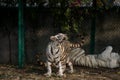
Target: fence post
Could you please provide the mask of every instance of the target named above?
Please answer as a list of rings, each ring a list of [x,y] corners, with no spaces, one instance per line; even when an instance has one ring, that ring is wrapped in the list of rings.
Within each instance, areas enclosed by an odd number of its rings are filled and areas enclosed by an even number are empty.
[[[93,7],[92,5],[93,9],[92,13],[93,11],[92,16],[92,21],[91,24],[92,22],[91,27],[90,40],[90,53],[93,54],[94,54],[95,50],[95,38],[96,26],[96,0],[93,0]]]
[[[24,63],[24,32],[23,19],[23,0],[18,0],[18,67],[21,68],[23,67]]]

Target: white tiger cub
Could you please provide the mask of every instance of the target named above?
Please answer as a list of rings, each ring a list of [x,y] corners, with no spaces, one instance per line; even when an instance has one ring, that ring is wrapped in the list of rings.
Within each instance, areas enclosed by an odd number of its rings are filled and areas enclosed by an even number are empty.
[[[84,38],[83,36],[79,37],[81,38],[81,41],[78,43],[70,43],[72,42],[68,41],[68,39],[67,35],[62,33],[59,33],[54,36],[51,36],[50,39],[51,41],[48,45],[46,50],[47,64],[47,70],[48,70],[46,74],[45,75],[49,77],[49,75],[50,77],[52,72],[51,65],[53,62],[56,66],[57,67],[59,68],[58,75],[58,76],[62,76],[65,74],[63,74],[66,68],[66,65],[67,63],[70,68],[70,71],[68,72],[73,73],[73,65],[70,58],[69,57],[72,49],[75,48],[81,47],[84,43]],[[78,52],[82,54],[84,51],[82,48],[81,51]]]
[[[46,72],[45,76],[50,77],[52,73],[52,70],[51,65],[54,63],[56,66],[57,67],[59,68],[58,74],[57,75],[61,77],[62,76],[64,76],[64,74],[63,74],[66,68],[66,64],[68,64],[70,68],[70,71],[72,74],[73,70],[73,66],[71,62],[69,61],[68,54],[70,50],[70,46],[69,41],[66,40],[68,39],[67,36],[64,35],[60,33],[54,36],[51,36],[50,38],[51,42],[48,44],[46,51],[47,63],[47,74]]]

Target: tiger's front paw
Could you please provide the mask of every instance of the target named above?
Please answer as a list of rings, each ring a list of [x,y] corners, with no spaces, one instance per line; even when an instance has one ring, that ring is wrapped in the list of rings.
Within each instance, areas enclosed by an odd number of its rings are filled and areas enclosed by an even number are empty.
[[[66,77],[66,74],[57,74],[58,77]]]
[[[51,73],[45,73],[44,76],[49,77],[51,77]]]

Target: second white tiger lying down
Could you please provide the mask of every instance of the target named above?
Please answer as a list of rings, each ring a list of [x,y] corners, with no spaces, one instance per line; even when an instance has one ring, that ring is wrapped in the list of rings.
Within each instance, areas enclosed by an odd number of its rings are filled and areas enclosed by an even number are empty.
[[[113,68],[120,67],[120,55],[118,53],[112,52],[112,48],[113,50],[112,46],[107,46],[105,50],[100,54],[96,55],[90,55],[92,54],[86,55],[84,50],[80,48],[77,48],[73,49],[69,55],[69,59],[70,58],[72,63],[74,64],[72,65],[78,65],[92,67],[94,68],[101,67]]]

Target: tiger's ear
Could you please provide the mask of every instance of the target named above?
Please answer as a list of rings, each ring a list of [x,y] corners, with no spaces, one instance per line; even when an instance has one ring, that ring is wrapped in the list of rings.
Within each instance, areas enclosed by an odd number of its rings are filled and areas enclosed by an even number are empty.
[[[55,36],[52,36],[51,35],[50,40],[55,41],[56,41],[56,40]]]
[[[64,40],[68,40],[68,38],[67,34],[64,34]]]

